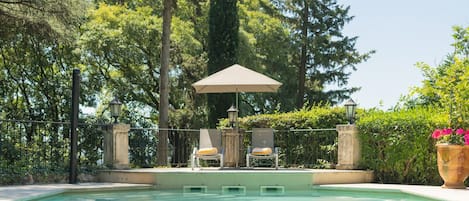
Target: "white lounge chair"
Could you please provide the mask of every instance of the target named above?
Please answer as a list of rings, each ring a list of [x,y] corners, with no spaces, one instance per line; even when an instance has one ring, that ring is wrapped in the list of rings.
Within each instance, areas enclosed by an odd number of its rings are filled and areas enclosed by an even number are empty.
[[[257,159],[273,159],[275,163],[275,169],[278,170],[278,147],[274,147],[274,136],[272,128],[253,128],[252,135],[251,146],[249,146],[246,156],[246,167],[250,167],[250,158]]]
[[[221,144],[221,134],[219,130],[215,129],[200,129],[199,142],[199,147],[194,147],[193,152],[191,156],[191,165],[192,171],[196,167],[200,167],[199,159],[206,160],[216,160],[220,162],[220,168],[223,168],[223,148]]]

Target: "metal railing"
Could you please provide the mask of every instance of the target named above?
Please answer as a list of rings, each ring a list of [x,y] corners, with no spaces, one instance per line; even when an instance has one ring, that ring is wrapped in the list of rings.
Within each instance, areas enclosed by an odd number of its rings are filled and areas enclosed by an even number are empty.
[[[0,184],[16,183],[28,174],[42,175],[46,176],[50,173],[63,173],[63,178],[57,178],[56,181],[66,181],[69,169],[69,159],[70,149],[69,145],[70,123],[66,122],[15,120],[0,120]],[[333,129],[289,129],[287,130],[274,130],[275,146],[280,148],[280,166],[287,167],[332,168],[337,162],[337,131]],[[86,172],[91,172],[103,167],[103,143],[104,133],[108,124],[93,124],[81,122],[78,126],[78,159],[79,173]],[[158,128],[132,128],[129,132],[129,156],[131,167],[155,167],[157,163]],[[199,135],[199,129],[167,129],[169,138],[168,161],[171,167],[188,167],[191,153],[194,147],[198,147]],[[251,145],[251,132],[246,130],[243,140],[243,147]]]
[[[280,148],[280,165],[286,167],[330,168],[334,168],[334,166],[337,162],[337,149],[338,145],[336,128],[332,129],[300,129],[278,130],[274,130],[275,142],[275,146]],[[129,152],[130,162],[133,167],[156,167],[157,157],[158,128],[131,128],[129,135]],[[199,130],[195,129],[165,129],[169,131],[168,136],[169,140],[168,145],[168,163],[173,167],[187,167],[190,162],[190,155],[193,148],[198,146],[199,136]],[[243,146],[246,147],[251,144],[251,131],[246,131],[244,135]]]
[[[26,175],[41,175],[35,177],[36,182],[46,181],[66,182],[69,168],[70,138],[69,140],[70,128],[70,122],[39,121],[19,120],[10,120],[0,119],[0,184],[19,183]],[[103,131],[103,124],[90,124],[80,123],[78,127],[78,162],[81,173],[93,171],[102,164],[103,152],[102,154]],[[56,178],[46,178],[52,177],[51,172]]]
[[[337,157],[338,137],[336,129],[291,129],[287,130],[277,130],[274,132],[275,136],[275,146],[280,147],[280,159],[284,166],[289,167],[327,168],[334,168],[335,164],[337,164]]]
[[[129,132],[129,154],[130,162],[133,167],[155,167],[157,163],[157,158],[158,128],[131,128]],[[168,132],[168,163],[173,167],[187,167],[189,158],[193,148],[194,147],[198,146],[199,130],[189,129],[166,129]]]

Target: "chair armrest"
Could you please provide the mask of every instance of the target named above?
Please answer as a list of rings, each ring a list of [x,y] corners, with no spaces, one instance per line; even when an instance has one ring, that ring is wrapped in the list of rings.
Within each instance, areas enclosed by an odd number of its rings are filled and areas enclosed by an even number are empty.
[[[198,149],[196,148],[198,147],[194,147],[193,150],[192,154],[196,155],[194,154],[196,154]]]
[[[280,147],[275,147],[274,149],[274,153],[277,154],[279,153]]]

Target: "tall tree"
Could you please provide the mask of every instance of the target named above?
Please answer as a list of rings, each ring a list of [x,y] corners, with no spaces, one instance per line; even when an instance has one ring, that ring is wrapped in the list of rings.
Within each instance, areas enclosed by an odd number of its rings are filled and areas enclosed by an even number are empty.
[[[4,98],[0,99],[0,119],[16,119],[36,121],[48,121],[61,122],[69,120],[70,99],[71,79],[72,69],[78,67],[79,57],[74,52],[76,47],[77,27],[81,22],[82,16],[74,15],[72,11],[81,10],[80,3],[74,4],[70,1],[55,1],[49,0],[27,1],[0,1],[0,95]],[[2,130],[3,139],[13,139],[13,147],[8,151],[12,157],[5,157],[17,161],[26,161],[32,165],[28,165],[28,171],[37,167],[37,161],[45,160],[46,154],[40,156],[36,154],[16,158],[15,150],[23,149],[20,142],[26,139],[31,153],[46,150],[49,154],[48,163],[54,168],[62,168],[59,161],[63,161],[63,153],[61,149],[65,135],[60,135],[64,128],[58,124],[46,125],[31,123],[15,124],[15,127],[25,127],[14,132],[10,129]],[[90,83],[85,80],[82,84],[82,91],[89,92]],[[47,139],[48,143],[31,146],[32,142],[41,139]],[[81,103],[87,105],[92,97],[84,95],[80,100],[86,100]],[[0,166],[5,158],[0,156]],[[9,161],[8,166],[15,164]],[[3,146],[1,152],[5,153]]]
[[[76,27],[81,20],[81,18],[84,13],[80,11],[86,10],[87,2],[76,0],[65,0],[61,1],[51,0],[25,0],[21,1],[5,0],[0,0],[0,37],[6,36],[12,34],[14,34],[17,27],[27,27],[33,30],[37,33],[48,34],[52,37],[65,36],[74,33]]]
[[[208,73],[211,74],[236,63],[238,59],[238,36],[239,24],[237,4],[237,0],[211,0],[210,3],[209,17],[208,50]],[[214,127],[218,121],[219,118],[226,116],[226,111],[229,106],[229,102],[234,103],[234,95],[222,94],[209,94],[208,97],[209,121],[210,127]]]
[[[162,166],[167,164],[168,142],[168,130],[165,130],[169,127],[168,125],[169,117],[168,113],[169,109],[169,83],[168,79],[169,75],[168,71],[169,67],[170,52],[171,16],[172,4],[172,0],[164,0],[163,21],[162,46],[161,56],[160,79],[160,96],[159,119],[159,127],[158,156],[158,165]]]
[[[75,41],[77,37],[76,32],[83,16],[74,12],[87,5],[74,0],[58,1],[47,0],[29,1],[0,1],[0,86],[0,93],[5,98],[0,103],[1,118],[62,121],[68,118],[69,100],[63,92],[68,90],[71,76],[71,69],[76,67],[79,58],[72,52],[76,47]],[[85,82],[83,86],[85,91],[88,86]]]
[[[336,0],[289,0],[286,5],[289,21],[292,25],[294,41],[296,45],[298,53],[294,55],[294,60],[297,60],[298,76],[297,107],[301,108],[305,102],[313,103],[324,102],[336,103],[348,98],[351,94],[360,89],[356,87],[345,88],[351,72],[356,70],[355,65],[368,59],[374,50],[361,55],[356,49],[355,44],[358,37],[352,37],[344,36],[342,32],[343,26],[354,18],[348,15],[349,8],[338,4]],[[332,89],[325,92],[325,87],[333,84],[337,85],[338,89]]]
[[[271,113],[277,111],[292,111],[296,106],[292,100],[296,93],[296,79],[291,79],[296,76],[295,71],[295,66],[289,64],[290,53],[293,52],[291,41],[290,31],[281,18],[282,13],[280,9],[276,8],[269,0],[251,0],[238,3],[240,24],[239,39],[239,51],[238,63],[257,71],[275,79],[282,83],[282,87],[275,93],[241,93],[239,107],[242,116],[263,113]]]
[[[159,115],[160,99],[159,89],[162,42],[162,27],[163,21],[160,10],[156,10],[148,6],[139,6],[135,8],[130,8],[125,5],[112,5],[100,4],[97,8],[89,13],[89,21],[82,28],[82,33],[80,41],[83,61],[90,79],[102,86],[104,92],[115,92],[131,111],[147,111],[154,122],[158,122]],[[202,38],[195,31],[195,26],[206,27],[208,23],[199,25],[192,22],[191,4],[183,0],[179,0],[177,10],[173,7],[171,25],[171,39],[169,77],[169,87],[170,123],[171,127],[178,127],[182,125],[186,128],[193,124],[200,126],[206,119],[206,111],[205,107],[206,103],[202,96],[195,96],[191,84],[202,78],[206,63],[206,57],[202,43],[198,38]],[[208,3],[202,5],[204,10],[208,11]],[[172,120],[172,115],[176,115],[179,120]],[[207,11],[203,17],[209,16]]]

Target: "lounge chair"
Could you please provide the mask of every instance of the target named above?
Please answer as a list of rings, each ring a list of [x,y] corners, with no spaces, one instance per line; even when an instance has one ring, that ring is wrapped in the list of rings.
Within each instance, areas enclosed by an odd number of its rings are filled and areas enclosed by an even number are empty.
[[[191,165],[192,171],[196,167],[200,167],[199,161],[200,159],[205,160],[216,160],[220,162],[220,168],[223,168],[223,148],[221,144],[221,134],[219,130],[215,129],[200,129],[199,142],[199,148],[194,147],[193,152],[191,156]]]
[[[246,156],[246,166],[250,168],[250,158],[257,159],[271,159],[275,160],[275,169],[278,170],[278,147],[274,147],[274,137],[272,128],[253,128],[252,133],[252,137],[251,146],[249,146]]]

